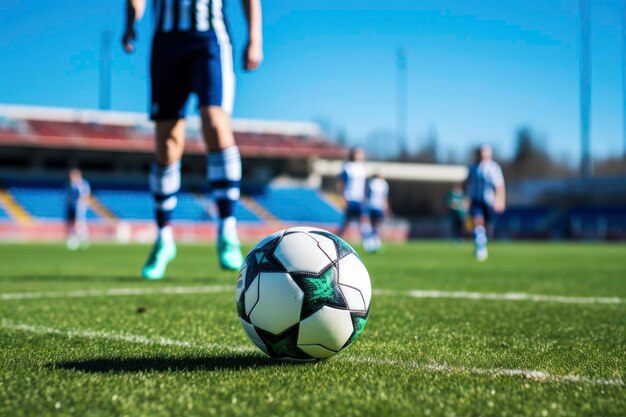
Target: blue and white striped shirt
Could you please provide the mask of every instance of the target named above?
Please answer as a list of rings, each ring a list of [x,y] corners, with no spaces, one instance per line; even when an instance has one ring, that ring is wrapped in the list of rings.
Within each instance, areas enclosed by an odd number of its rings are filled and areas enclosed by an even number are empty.
[[[389,185],[384,179],[380,178],[373,178],[369,180],[367,185],[367,189],[366,193],[368,205],[370,209],[374,209],[384,211],[386,207],[389,189]]]
[[[484,160],[477,164],[470,166],[467,181],[467,193],[472,201],[482,202],[492,206],[495,202],[495,189],[500,186],[504,185],[504,178],[501,168],[498,163],[492,160]]]
[[[154,28],[154,33],[187,32],[206,32],[213,30],[218,33],[226,33],[226,25],[223,13],[223,0],[153,0],[155,21]]]
[[[340,176],[344,184],[343,192],[343,196],[346,201],[362,203],[365,197],[365,192],[367,176],[365,165],[363,162],[353,161],[344,162]]]
[[[66,187],[66,202],[68,206],[76,208],[79,207],[83,207],[86,201],[85,200],[89,197],[91,193],[91,189],[89,183],[84,179],[82,179],[76,183],[69,182]]]

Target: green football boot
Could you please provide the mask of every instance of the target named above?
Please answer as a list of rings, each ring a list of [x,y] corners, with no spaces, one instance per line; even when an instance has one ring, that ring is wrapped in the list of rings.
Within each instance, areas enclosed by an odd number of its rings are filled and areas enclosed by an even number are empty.
[[[174,241],[166,242],[162,242],[161,240],[157,240],[154,245],[148,259],[142,269],[142,277],[149,280],[158,280],[164,277],[168,263],[174,259],[177,253]]]
[[[241,245],[238,239],[230,238],[226,236],[222,236],[218,238],[217,250],[219,262],[222,269],[228,270],[239,271],[244,261],[243,255],[241,251]]]

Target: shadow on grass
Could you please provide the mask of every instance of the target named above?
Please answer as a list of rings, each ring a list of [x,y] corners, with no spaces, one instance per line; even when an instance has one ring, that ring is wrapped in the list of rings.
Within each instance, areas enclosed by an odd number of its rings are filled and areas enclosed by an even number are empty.
[[[49,364],[48,367],[52,369],[59,369],[90,373],[127,373],[150,372],[212,371],[252,369],[298,365],[302,363],[285,362],[263,357],[240,354],[233,354],[229,355],[223,355],[200,357],[153,357],[121,358],[100,358],[72,361],[67,361]]]

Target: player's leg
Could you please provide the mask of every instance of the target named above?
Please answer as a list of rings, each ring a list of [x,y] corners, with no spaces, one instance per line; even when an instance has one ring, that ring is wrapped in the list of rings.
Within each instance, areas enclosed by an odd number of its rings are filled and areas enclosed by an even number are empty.
[[[84,203],[80,203],[77,207],[76,214],[75,228],[77,237],[81,248],[86,249],[89,245],[89,233],[86,216],[87,208]]]
[[[361,235],[362,241],[364,248],[367,252],[372,252],[376,251],[376,244],[374,235],[373,230],[373,226],[371,222],[371,218],[367,209],[363,204],[359,204],[358,208],[359,212],[357,219],[359,223],[359,230]]]
[[[170,224],[173,212],[177,204],[177,199],[176,195],[180,188],[181,177],[180,172],[180,161],[184,147],[184,129],[185,125],[183,119],[171,119],[173,120],[157,121],[156,126],[156,149],[155,160],[152,165],[149,176],[149,184],[155,204],[155,218],[157,226],[157,238],[149,257],[142,270],[142,276],[147,279],[160,279],[164,276],[168,263],[176,257],[176,247],[172,229]]]
[[[345,204],[344,217],[343,215],[342,221],[337,232],[338,237],[343,237],[347,229],[352,221],[356,219],[354,209],[354,202],[346,201]]]
[[[488,238],[487,237],[487,233],[485,225],[485,220],[484,205],[480,202],[473,202],[470,211],[473,221],[473,234],[475,249],[475,255],[478,261],[482,261],[486,260],[488,256],[487,247]]]
[[[380,235],[380,227],[384,218],[384,214],[382,210],[375,209],[371,209],[369,213],[371,227],[372,229],[371,235],[372,247],[372,251],[379,251],[382,245]]]
[[[204,106],[200,109],[204,136],[209,152],[207,160],[207,178],[210,190],[219,212],[217,240],[219,262],[224,269],[237,270],[241,267],[243,261],[237,229],[237,220],[235,214],[236,207],[240,196],[240,185],[242,174],[242,167],[240,153],[235,141],[230,122],[230,116],[221,106]]]
[[[207,178],[210,190],[219,211],[217,245],[219,262],[222,268],[232,270],[239,270],[243,261],[237,230],[237,223],[235,212],[240,195],[240,186],[242,171],[240,155],[231,126],[231,114],[234,100],[235,78],[233,67],[232,48],[226,32],[221,26],[214,29],[194,51],[193,59],[190,68],[190,76],[192,91],[196,93],[200,110],[204,138],[208,149],[207,168]]]
[[[153,40],[151,59],[151,119],[156,122],[155,139],[155,159],[149,172],[149,185],[155,202],[155,219],[158,231],[154,246],[142,270],[142,276],[147,279],[163,279],[168,263],[176,257],[176,247],[170,222],[177,203],[176,195],[180,187],[180,162],[184,147],[184,125],[185,106],[190,90],[190,84],[187,74],[187,64],[183,58],[187,43],[185,38],[172,36],[161,37],[156,35]]]
[[[450,212],[450,219],[452,231],[452,240],[456,243],[462,243],[463,239],[463,230],[465,223],[464,218],[457,212]]]
[[[68,205],[66,214],[66,218],[67,236],[66,245],[69,250],[74,250],[78,249],[79,245],[79,241],[76,234],[76,207]]]
[[[370,248],[373,246],[372,237],[372,228],[369,217],[362,203],[358,203],[358,208],[355,209],[356,213],[356,218],[359,226],[359,230],[363,244],[368,248],[372,249]]]

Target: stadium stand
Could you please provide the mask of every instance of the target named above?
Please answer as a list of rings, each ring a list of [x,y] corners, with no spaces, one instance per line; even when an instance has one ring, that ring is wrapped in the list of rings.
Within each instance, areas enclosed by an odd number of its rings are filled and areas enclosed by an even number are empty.
[[[112,212],[118,219],[125,220],[152,220],[154,215],[153,212],[153,200],[148,190],[119,190],[107,189],[105,190],[98,190],[94,193],[100,202]],[[178,204],[174,214],[174,221],[190,221],[194,222],[211,220],[207,208],[208,202],[205,203],[193,194],[188,192],[181,192],[177,195],[178,199]],[[261,219],[241,204],[238,204],[236,213],[240,221],[253,222],[259,222]]]
[[[275,220],[287,222],[305,221],[311,223],[329,224],[337,223],[342,215],[315,190],[302,187],[279,188],[267,187],[264,191],[248,199],[255,202],[272,215]],[[151,221],[153,217],[153,200],[149,191],[133,184],[120,184],[116,187],[114,182],[109,181],[104,183],[94,182],[93,197],[118,220],[131,221]],[[65,192],[61,182],[19,180],[9,186],[7,190],[19,205],[33,218],[43,220],[63,220],[65,215],[64,210]],[[199,222],[211,220],[211,204],[209,200],[200,195],[184,191],[178,194],[178,204],[174,216],[174,221]],[[236,208],[238,220],[245,222],[263,222],[264,219],[248,207],[244,199]],[[103,220],[94,210],[88,209],[88,220]],[[3,211],[4,217],[9,218],[8,214]]]
[[[549,230],[551,223],[555,221],[559,214],[558,210],[548,206],[514,206],[508,208],[503,214],[498,217],[496,230],[499,237],[514,238],[543,238],[548,237]]]
[[[567,214],[569,237],[575,238],[592,239],[598,238],[611,239],[621,239],[626,237],[626,206],[579,206],[571,209]]]
[[[293,187],[279,188],[269,187],[265,193],[255,197],[256,201],[277,218],[283,221],[292,222],[331,223],[335,224],[339,222],[341,218],[341,214],[320,195],[320,193],[313,189],[297,187]]]
[[[152,127],[145,114],[37,107],[33,106],[10,106],[0,105],[0,146],[15,147],[37,147],[51,149],[61,149],[127,151],[147,153],[153,153],[153,134]],[[295,122],[273,122],[250,120],[233,120],[235,135],[243,157],[271,157],[300,158],[314,155],[327,158],[344,158],[346,151],[343,147],[323,139],[320,131],[314,124]],[[200,155],[206,152],[201,139],[198,118],[190,117],[188,121],[186,153]]]
[[[6,221],[10,220],[10,218],[3,208],[4,207],[0,206],[0,221]]]
[[[134,220],[151,220],[153,217],[152,209],[153,201],[148,191],[122,190],[98,190],[93,193],[102,204],[110,210],[117,219]]]
[[[56,220],[65,218],[65,191],[61,188],[36,188],[12,187],[8,190],[13,197],[32,217],[43,220]],[[100,217],[90,209],[87,212],[87,219],[96,219]]]

